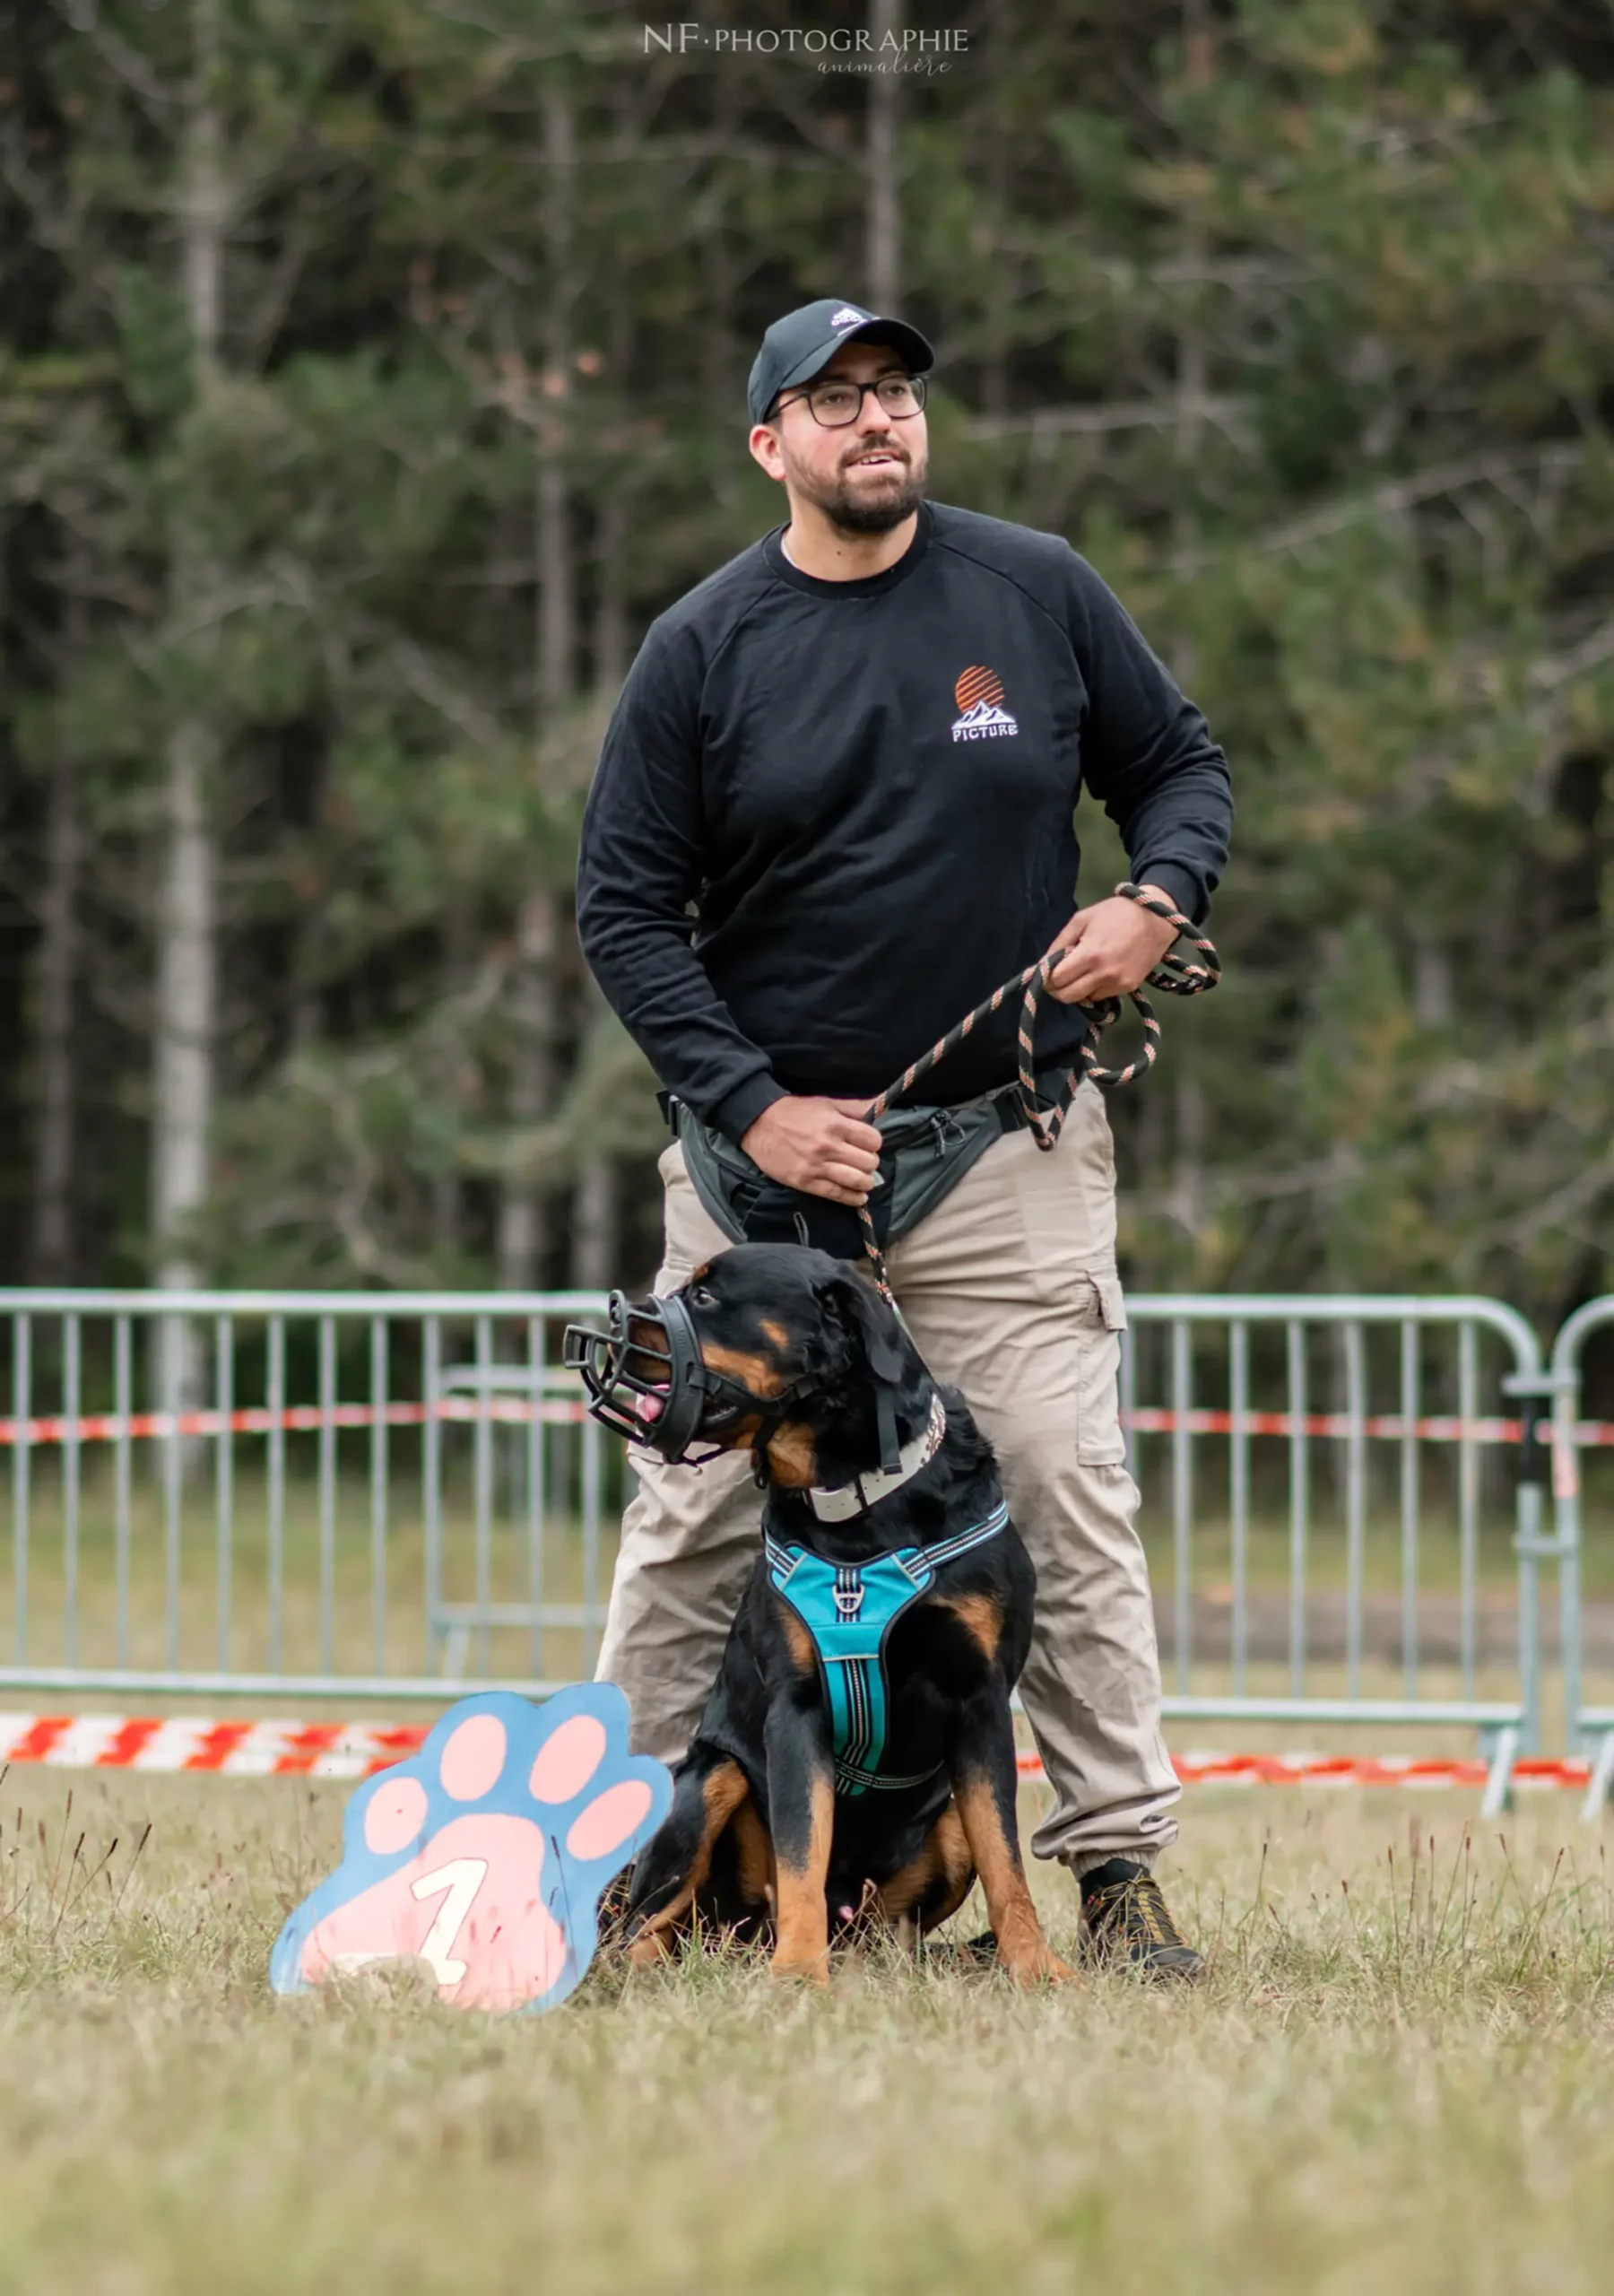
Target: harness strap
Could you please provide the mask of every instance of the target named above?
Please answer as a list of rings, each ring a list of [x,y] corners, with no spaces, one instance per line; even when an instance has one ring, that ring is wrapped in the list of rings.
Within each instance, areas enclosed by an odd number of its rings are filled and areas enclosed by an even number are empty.
[[[940,1764],[927,1771],[908,1776],[875,1773],[846,1761],[837,1761],[836,1770],[836,1791],[848,1797],[855,1797],[869,1791],[905,1791],[928,1784],[936,1776]]]
[[[1008,1525],[1009,1512],[1006,1500],[984,1522],[945,1540],[912,1552],[917,1553],[931,1566],[932,1571],[994,1535]]]
[[[937,1570],[1002,1533],[1009,1520],[1005,1500],[982,1521],[935,1544],[888,1552],[862,1565],[836,1565],[796,1544],[784,1544],[765,1535],[764,1545],[771,1582],[811,1636],[829,1709],[837,1794],[854,1797],[871,1790],[898,1791],[924,1782],[935,1770],[915,1777],[894,1778],[882,1770],[889,1718],[888,1688],[883,1660],[885,1640],[896,1621],[933,1584]]]

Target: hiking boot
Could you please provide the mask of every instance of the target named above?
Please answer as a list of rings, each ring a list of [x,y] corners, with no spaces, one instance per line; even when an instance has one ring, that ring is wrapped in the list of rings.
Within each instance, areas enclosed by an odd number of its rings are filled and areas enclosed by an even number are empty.
[[[1080,1883],[1084,1920],[1081,1957],[1091,1964],[1139,1969],[1158,1981],[1198,1982],[1205,1970],[1202,1957],[1186,1943],[1173,1920],[1161,1891],[1151,1874],[1136,1862],[1117,1856],[1085,1874]]]

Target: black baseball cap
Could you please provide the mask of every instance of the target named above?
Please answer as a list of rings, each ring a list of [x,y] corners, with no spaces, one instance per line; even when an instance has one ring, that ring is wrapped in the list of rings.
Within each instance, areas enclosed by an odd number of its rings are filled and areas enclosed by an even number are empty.
[[[804,306],[778,319],[768,329],[748,380],[748,404],[753,422],[764,422],[777,394],[815,378],[844,342],[854,340],[889,344],[898,352],[912,373],[926,372],[934,364],[932,345],[915,328],[898,319],[873,314],[861,306],[841,299],[827,298]]]

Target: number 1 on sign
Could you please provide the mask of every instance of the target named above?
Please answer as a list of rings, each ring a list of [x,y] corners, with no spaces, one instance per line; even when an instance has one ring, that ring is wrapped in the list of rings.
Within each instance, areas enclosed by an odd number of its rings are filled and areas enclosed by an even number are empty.
[[[451,1958],[452,1950],[488,1871],[487,1859],[460,1858],[420,1877],[411,1886],[412,1895],[419,1901],[447,1892],[418,1953],[432,1969],[440,1987],[456,1987],[466,1973],[465,1962]]]

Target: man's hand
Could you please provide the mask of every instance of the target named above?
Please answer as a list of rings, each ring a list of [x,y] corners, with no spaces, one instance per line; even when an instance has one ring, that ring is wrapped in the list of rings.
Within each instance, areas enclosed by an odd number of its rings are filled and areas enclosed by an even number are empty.
[[[1054,944],[1070,952],[1049,976],[1048,991],[1056,1000],[1068,1004],[1090,1003],[1135,991],[1177,938],[1177,929],[1130,899],[1114,895],[1076,912]],[[1157,886],[1148,890],[1177,905]]]
[[[865,1202],[877,1170],[882,1135],[861,1118],[869,1101],[803,1096],[783,1098],[770,1104],[742,1136],[741,1147],[766,1174],[787,1187],[855,1207]]]

